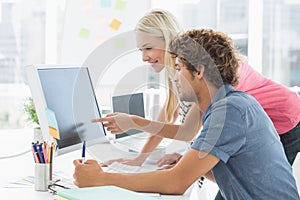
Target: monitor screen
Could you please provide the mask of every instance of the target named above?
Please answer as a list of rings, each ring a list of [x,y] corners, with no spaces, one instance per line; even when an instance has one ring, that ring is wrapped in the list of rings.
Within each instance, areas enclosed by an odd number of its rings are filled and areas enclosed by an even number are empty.
[[[38,98],[33,97],[36,108],[39,109],[38,115],[41,122],[42,120],[41,126],[44,136],[46,131],[48,135],[48,123],[43,121],[47,120],[44,113],[46,108],[50,109],[54,111],[57,122],[60,135],[60,140],[55,140],[58,146],[58,153],[65,153],[80,148],[83,140],[90,142],[90,144],[95,143],[98,141],[104,141],[105,135],[105,130],[102,123],[92,123],[91,119],[96,118],[100,118],[101,116],[97,101],[90,78],[88,68],[80,67],[41,67],[36,69],[37,73],[37,77],[39,81],[42,93],[36,95],[43,95],[44,105],[43,105],[42,101]]]
[[[113,112],[118,112],[130,114],[139,116],[145,118],[144,100],[143,96],[145,95],[142,93],[137,93],[133,94],[127,94],[115,96],[112,97],[112,104]],[[115,135],[116,139],[124,137],[130,135],[138,133],[142,132],[141,131],[133,129],[121,134]]]

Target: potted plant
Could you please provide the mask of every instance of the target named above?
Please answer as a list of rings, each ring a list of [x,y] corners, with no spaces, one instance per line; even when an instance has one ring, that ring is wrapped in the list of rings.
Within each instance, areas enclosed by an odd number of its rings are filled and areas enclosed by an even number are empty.
[[[24,110],[27,116],[27,121],[31,122],[34,126],[34,141],[43,141],[42,131],[41,130],[38,117],[36,111],[33,99],[31,98],[33,97],[30,97],[26,99],[24,105]]]

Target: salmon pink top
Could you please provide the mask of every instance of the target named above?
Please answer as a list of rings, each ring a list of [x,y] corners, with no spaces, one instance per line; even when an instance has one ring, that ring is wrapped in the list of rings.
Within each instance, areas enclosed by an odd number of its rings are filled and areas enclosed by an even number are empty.
[[[265,111],[271,119],[278,133],[281,134],[285,133],[292,129],[299,123],[300,119],[300,98],[298,94],[287,87],[283,85],[269,79],[263,76],[246,63],[242,63],[239,68],[239,85],[235,87],[236,90],[240,90],[248,93],[252,95],[261,105]]]

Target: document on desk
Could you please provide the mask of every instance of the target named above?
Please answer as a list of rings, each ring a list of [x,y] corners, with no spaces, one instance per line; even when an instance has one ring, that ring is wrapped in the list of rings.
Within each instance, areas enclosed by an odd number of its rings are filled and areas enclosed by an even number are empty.
[[[34,177],[32,176],[26,176],[28,177],[19,178],[18,180],[10,181],[9,182],[4,184],[2,187],[5,188],[23,188],[32,187],[34,183]]]
[[[77,188],[58,190],[53,200],[65,198],[71,200],[100,200],[98,199],[105,200],[139,200],[143,199],[144,200],[152,200],[157,199],[157,198],[149,196],[135,192],[125,189],[114,186],[102,186],[98,187]]]
[[[33,187],[34,185],[34,176],[30,175],[28,176],[22,177],[15,180],[12,180],[6,183],[5,182],[3,186],[0,187],[7,188],[24,188]],[[73,181],[74,181],[72,177],[68,176],[67,174],[62,171],[54,171],[52,175],[53,181],[56,181],[61,185],[65,186],[69,188],[76,188],[78,187],[74,185]]]

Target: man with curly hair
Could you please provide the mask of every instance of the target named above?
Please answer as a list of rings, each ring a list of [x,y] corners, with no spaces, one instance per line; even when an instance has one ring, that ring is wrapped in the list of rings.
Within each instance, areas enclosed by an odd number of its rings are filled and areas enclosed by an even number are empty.
[[[237,52],[232,43],[224,33],[204,29],[202,30],[191,30],[174,38],[169,45],[169,50],[176,59],[176,74],[175,81],[178,91],[181,100],[193,102],[197,104],[199,111],[204,113],[202,120],[203,128],[200,134],[194,141],[191,148],[173,168],[154,172],[133,174],[122,174],[103,172],[96,160],[89,160],[83,164],[78,160],[74,160],[75,169],[74,176],[76,185],[82,187],[108,185],[113,185],[135,191],[146,192],[158,192],[164,194],[183,194],[189,186],[201,176],[205,176],[211,180],[216,181],[224,198],[229,199],[300,199],[291,167],[285,156],[283,147],[275,128],[272,122],[258,102],[251,96],[241,91],[235,91],[232,87],[238,83],[237,71],[239,66],[240,59]],[[136,126],[133,128],[159,134],[162,129],[169,128],[171,124],[159,122],[153,122],[137,116],[131,115],[115,114],[98,120],[106,122],[107,127],[122,121],[130,119],[133,123],[120,127],[123,131],[127,131],[128,127]],[[280,183],[280,187],[274,187],[274,183]]]

